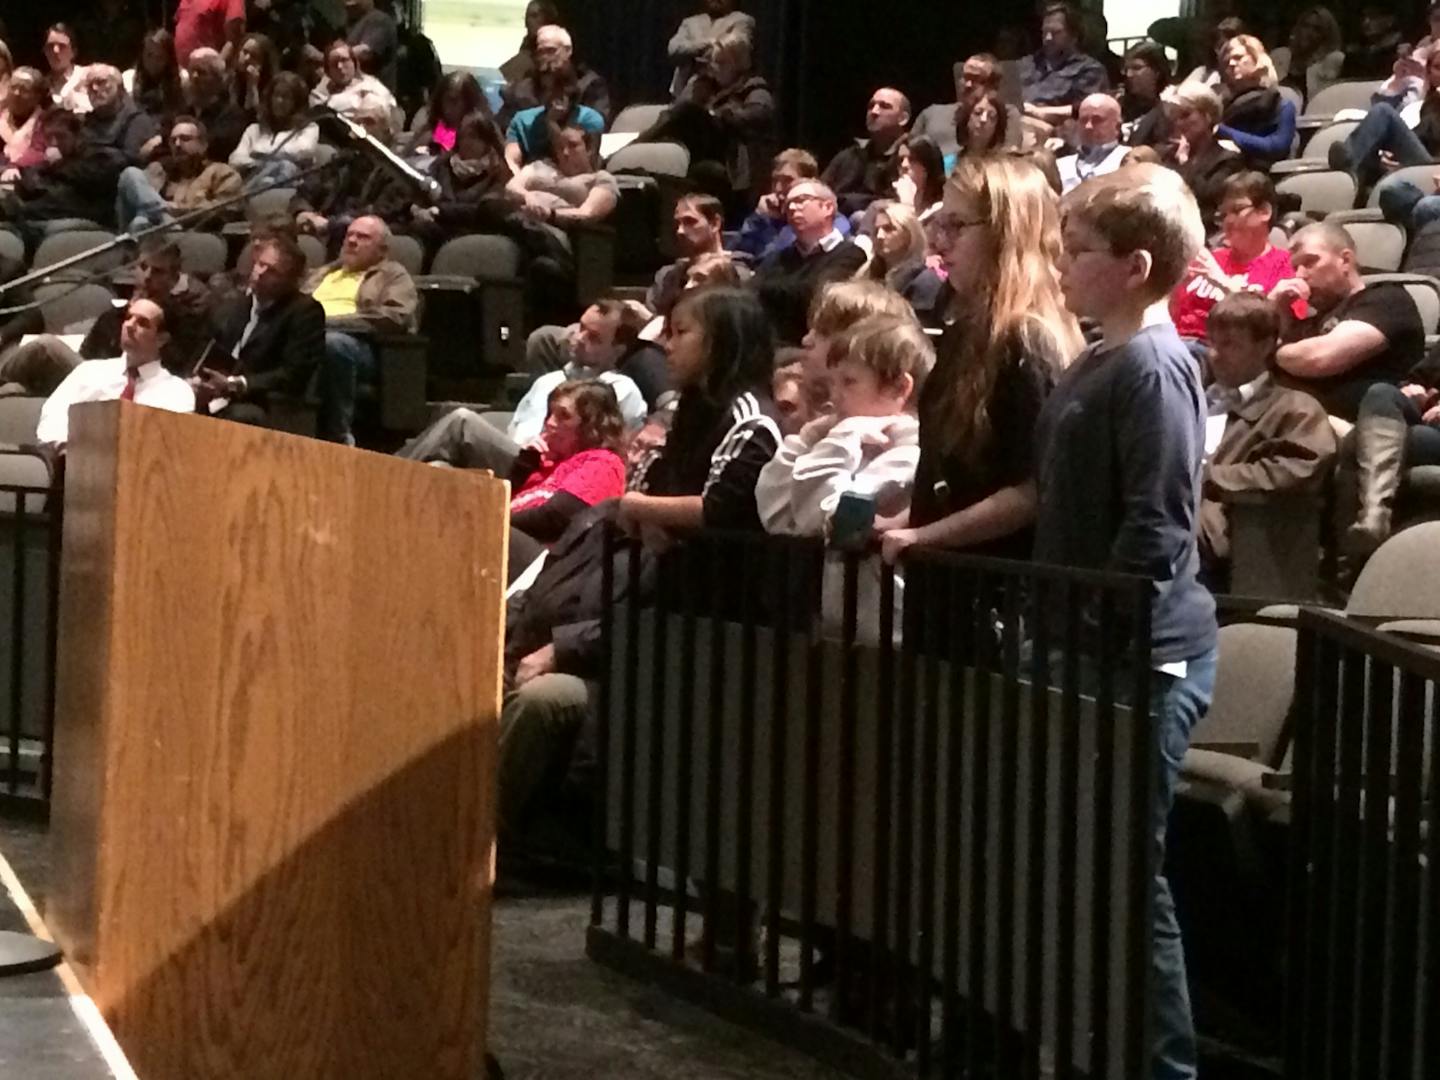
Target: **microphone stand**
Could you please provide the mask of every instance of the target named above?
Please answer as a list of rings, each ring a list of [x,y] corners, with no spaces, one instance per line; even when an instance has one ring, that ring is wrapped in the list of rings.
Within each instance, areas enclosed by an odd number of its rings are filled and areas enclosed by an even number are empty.
[[[96,246],[4,283],[0,283],[0,298],[15,289],[42,282],[69,268],[120,247],[137,244],[150,236],[172,230],[182,230],[192,223],[203,219],[236,204],[247,201],[270,190],[294,186],[297,181],[319,173],[351,159],[355,154],[355,150],[339,150],[331,160],[310,167],[286,179],[273,181],[254,190],[248,190],[211,205],[191,211],[132,233],[124,232]]]

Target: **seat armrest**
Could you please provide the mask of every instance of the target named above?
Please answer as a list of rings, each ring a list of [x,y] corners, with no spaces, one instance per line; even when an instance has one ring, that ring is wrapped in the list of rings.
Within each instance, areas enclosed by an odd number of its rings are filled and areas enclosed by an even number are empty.
[[[1260,747],[1258,743],[1246,741],[1207,741],[1205,742],[1193,742],[1189,745],[1191,750],[1200,750],[1246,760],[1256,760],[1260,755]]]
[[[617,241],[615,229],[603,223],[575,222],[568,229],[576,266],[576,300],[581,307],[587,306],[607,292],[613,282]]]
[[[439,275],[432,274],[420,276],[414,279],[418,291],[438,291],[471,293],[479,291],[481,284],[480,279],[459,275]]]

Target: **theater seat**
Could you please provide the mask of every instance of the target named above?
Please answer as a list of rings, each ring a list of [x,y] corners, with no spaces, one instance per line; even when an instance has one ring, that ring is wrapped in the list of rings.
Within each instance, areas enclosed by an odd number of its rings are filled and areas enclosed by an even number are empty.
[[[79,229],[55,234],[42,240],[36,251],[31,270],[41,270],[113,241],[116,234],[96,229]],[[85,278],[115,270],[128,261],[128,249],[115,245],[90,258],[55,272],[55,280]]]
[[[1336,170],[1325,169],[1321,170],[1296,172],[1285,176],[1276,183],[1276,195],[1293,195],[1299,198],[1301,210],[1308,214],[1323,216],[1335,211],[1346,210],[1354,206],[1357,191],[1354,177],[1349,173]]]
[[[1335,114],[1343,110],[1354,109],[1367,112],[1371,105],[1371,100],[1380,83],[1375,80],[1344,80],[1322,89],[1308,103],[1298,122],[1303,126],[1318,126],[1331,122]]]
[[[81,284],[60,282],[38,285],[35,289],[35,299],[39,304],[46,332],[54,334],[82,333],[88,330],[90,324],[113,305],[115,298],[111,291],[100,284]]]
[[[522,254],[518,246],[507,237],[479,234],[452,238],[435,253],[429,273],[415,280],[426,301],[426,314],[422,328],[432,343],[430,358],[432,371],[459,377],[481,374],[484,370],[514,370],[522,365],[525,334],[524,290],[520,275]]]
[[[227,245],[219,235],[213,233],[190,231],[180,231],[171,237],[180,249],[182,272],[206,278],[225,270],[227,259]]]

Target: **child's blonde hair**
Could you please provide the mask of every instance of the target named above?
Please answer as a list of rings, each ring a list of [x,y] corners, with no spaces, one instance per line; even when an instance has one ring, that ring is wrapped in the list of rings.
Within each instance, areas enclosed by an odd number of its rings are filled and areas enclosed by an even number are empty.
[[[884,315],[915,320],[913,309],[900,294],[878,282],[864,279],[855,279],[829,284],[821,290],[810,308],[808,323],[810,329],[827,337],[834,337],[869,316]]]
[[[842,333],[831,350],[828,361],[831,368],[845,361],[858,363],[873,372],[882,388],[893,388],[902,384],[904,375],[913,379],[912,399],[935,363],[935,350],[928,337],[913,315],[904,317],[882,314],[864,318]]]
[[[1074,220],[1096,233],[1117,257],[1143,250],[1151,255],[1151,267],[1144,291],[1153,301],[1167,296],[1184,278],[1187,268],[1204,243],[1204,228],[1194,196],[1176,172],[1152,164],[1135,164],[1104,176],[1092,178],[1068,194],[1062,203],[1065,222]]]

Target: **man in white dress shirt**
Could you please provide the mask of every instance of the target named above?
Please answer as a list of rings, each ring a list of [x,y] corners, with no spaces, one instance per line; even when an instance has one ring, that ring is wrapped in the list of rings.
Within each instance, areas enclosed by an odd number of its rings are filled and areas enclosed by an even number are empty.
[[[135,299],[130,304],[121,331],[122,356],[116,358],[90,360],[76,366],[43,405],[37,428],[37,442],[62,447],[68,440],[69,407],[77,403],[118,399],[176,412],[193,412],[195,408],[194,392],[185,380],[165,370],[161,362],[161,351],[168,338],[163,307],[151,299]]]

